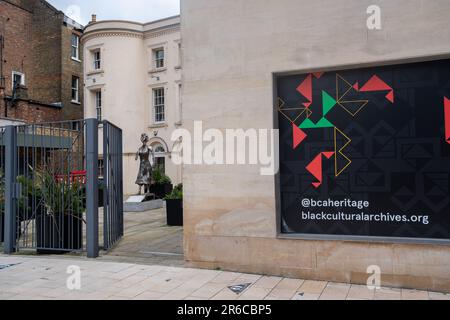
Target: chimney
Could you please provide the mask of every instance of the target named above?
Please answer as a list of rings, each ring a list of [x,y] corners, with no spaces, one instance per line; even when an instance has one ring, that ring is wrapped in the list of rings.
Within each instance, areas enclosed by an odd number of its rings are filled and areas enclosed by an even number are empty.
[[[93,23],[97,22],[97,15],[96,14],[92,14],[91,23]]]

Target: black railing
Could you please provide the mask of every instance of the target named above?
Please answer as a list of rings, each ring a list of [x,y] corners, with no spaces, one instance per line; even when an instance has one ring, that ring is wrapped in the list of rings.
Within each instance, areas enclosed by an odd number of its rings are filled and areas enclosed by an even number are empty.
[[[5,253],[10,253],[24,249],[32,249],[42,253],[61,253],[87,250],[89,257],[97,257],[99,253],[98,233],[99,229],[98,208],[98,171],[95,165],[98,154],[98,123],[96,119],[87,120],[14,126],[5,127],[0,138],[0,172],[4,186],[0,192],[3,197],[0,206],[3,210]],[[122,174],[121,151],[122,139],[120,130],[105,121],[106,132],[104,139],[108,145],[104,152],[107,163],[107,184],[103,191],[109,196],[105,209],[104,228],[107,232],[106,248],[120,239],[123,233],[123,209],[116,199],[122,199]],[[110,141],[121,147],[111,146]]]

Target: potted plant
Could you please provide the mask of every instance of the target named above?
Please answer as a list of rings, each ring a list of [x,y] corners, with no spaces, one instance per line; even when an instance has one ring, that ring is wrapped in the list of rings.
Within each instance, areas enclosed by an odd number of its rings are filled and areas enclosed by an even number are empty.
[[[173,185],[171,179],[166,175],[165,175],[159,167],[158,167],[153,170],[152,175],[152,182],[153,182],[150,188],[150,193],[153,193],[157,199],[162,199],[173,190]]]
[[[164,200],[166,200],[167,225],[172,226],[183,226],[183,186],[184,185],[180,184],[174,188],[171,193],[167,194]]]
[[[34,182],[33,180],[24,176],[18,176],[17,181],[21,186],[22,190],[21,195],[18,200],[18,217],[20,222],[25,221],[31,220],[35,219],[36,213],[40,211],[42,207],[42,199],[37,189],[35,189]]]
[[[66,181],[62,181],[55,179],[53,175],[45,171],[35,173],[36,177],[36,192],[42,200],[42,206],[43,210],[39,210],[36,215],[36,232],[37,252],[43,254],[59,254],[82,249],[83,245],[83,212],[85,211],[83,186],[79,183],[74,181],[70,183]]]

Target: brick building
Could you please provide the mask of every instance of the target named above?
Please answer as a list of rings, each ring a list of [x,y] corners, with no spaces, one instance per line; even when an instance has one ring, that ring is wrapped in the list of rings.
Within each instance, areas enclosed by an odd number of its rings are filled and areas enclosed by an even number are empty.
[[[45,1],[41,0],[0,0],[0,118],[20,120],[29,123],[79,119],[83,118],[82,48],[79,40],[82,34],[83,26],[65,16],[63,12],[58,10]],[[0,124],[6,120],[0,120]]]

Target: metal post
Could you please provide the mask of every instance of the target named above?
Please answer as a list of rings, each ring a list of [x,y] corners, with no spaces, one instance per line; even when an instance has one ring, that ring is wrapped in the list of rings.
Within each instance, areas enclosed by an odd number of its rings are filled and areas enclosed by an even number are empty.
[[[15,184],[17,173],[17,134],[16,127],[12,126],[7,126],[4,135],[5,139],[5,204],[4,247],[4,254],[11,254],[16,251],[16,212],[15,189]]]
[[[88,258],[97,258],[99,255],[99,234],[98,199],[98,119],[86,119],[86,158],[87,176],[86,189],[87,223],[87,254]]]

